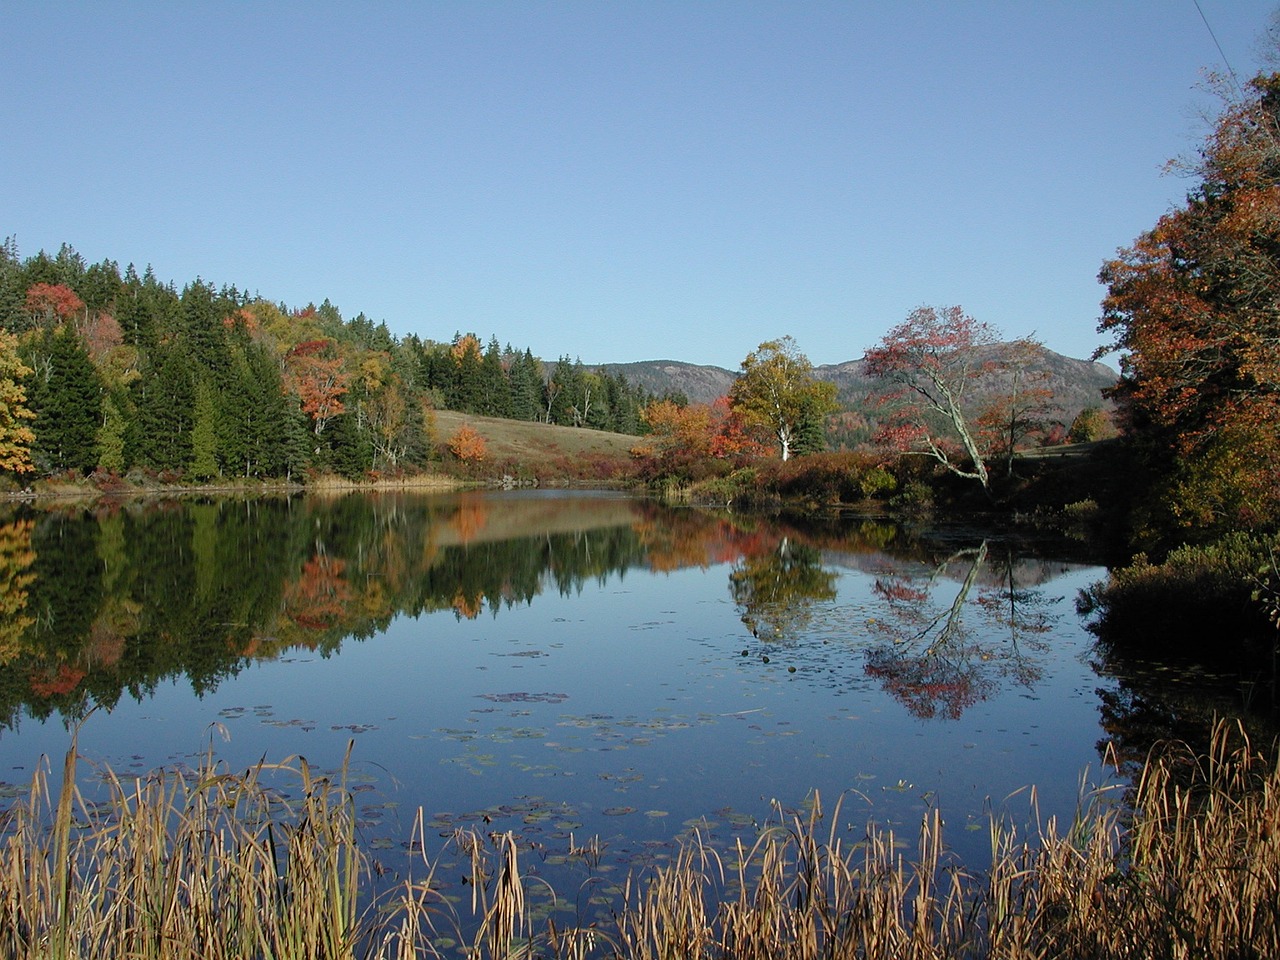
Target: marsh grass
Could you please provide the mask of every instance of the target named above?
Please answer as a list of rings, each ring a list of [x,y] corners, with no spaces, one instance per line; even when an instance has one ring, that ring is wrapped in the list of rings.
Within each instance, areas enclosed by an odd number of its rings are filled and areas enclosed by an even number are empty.
[[[753,841],[718,850],[695,834],[669,863],[627,879],[606,915],[558,926],[553,918],[535,925],[526,893],[539,879],[520,870],[521,842],[515,834],[456,831],[445,845],[463,866],[471,902],[448,897],[435,880],[444,851],[429,860],[421,811],[407,847],[412,864],[382,890],[383,869],[361,850],[345,770],[322,776],[300,757],[231,775],[208,754],[194,770],[158,772],[135,782],[101,771],[108,799],[96,804],[79,792],[74,742],[57,785],[44,770],[4,819],[0,860],[0,956],[16,958],[202,958],[555,958],[878,960],[1105,958],[1268,958],[1280,955],[1280,776],[1275,757],[1255,750],[1237,726],[1220,724],[1203,756],[1173,743],[1153,753],[1133,788],[1084,791],[1073,822],[1039,821],[1025,837],[1000,816],[990,818],[991,864],[961,865],[947,853],[939,811],[925,815],[911,843],[874,825],[852,835],[838,804],[827,814],[816,798],[804,815],[777,815]]]

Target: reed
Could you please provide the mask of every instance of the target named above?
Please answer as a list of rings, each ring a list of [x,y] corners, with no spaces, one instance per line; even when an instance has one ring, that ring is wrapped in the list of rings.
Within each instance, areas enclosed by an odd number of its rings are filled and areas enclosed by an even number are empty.
[[[300,757],[231,774],[207,754],[195,770],[163,771],[132,781],[101,770],[108,799],[93,803],[77,787],[75,745],[68,751],[59,783],[43,768],[0,825],[0,956],[17,960],[121,957],[133,960],[250,960],[460,957],[476,960],[624,958],[639,960],[886,960],[1182,958],[1245,960],[1280,957],[1280,774],[1275,755],[1255,750],[1237,725],[1219,724],[1204,755],[1171,743],[1152,753],[1139,780],[1121,797],[1113,790],[1085,790],[1071,823],[1035,818],[1027,836],[996,815],[990,820],[990,865],[960,865],[947,854],[939,811],[925,815],[911,845],[874,824],[851,837],[838,803],[828,815],[815,797],[806,816],[777,814],[754,841],[718,851],[696,834],[669,864],[627,879],[607,920],[582,918],[572,926],[532,922],[526,892],[535,879],[521,873],[519,840],[510,833],[459,831],[429,860],[423,814],[418,812],[409,845],[422,859],[381,892],[372,860],[360,849],[346,771],[322,776]],[[435,880],[446,851],[463,862],[471,902],[452,903]]]

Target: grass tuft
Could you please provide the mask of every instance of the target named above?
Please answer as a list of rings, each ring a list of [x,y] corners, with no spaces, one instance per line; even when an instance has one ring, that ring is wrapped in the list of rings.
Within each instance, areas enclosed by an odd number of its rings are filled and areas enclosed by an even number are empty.
[[[1275,755],[1255,751],[1239,726],[1222,723],[1203,756],[1175,743],[1155,751],[1122,803],[1111,790],[1086,792],[1070,825],[1048,818],[1027,837],[995,816],[990,823],[991,864],[983,871],[957,864],[946,851],[940,812],[927,812],[910,849],[891,831],[872,825],[853,843],[839,831],[840,805],[827,816],[816,796],[805,817],[778,815],[753,843],[718,852],[695,835],[669,864],[626,879],[608,921],[535,925],[525,891],[535,879],[521,874],[517,837],[460,830],[446,843],[465,862],[471,893],[469,917],[437,887],[420,810],[407,848],[422,857],[392,888],[375,893],[377,867],[359,847],[345,761],[337,775],[320,775],[301,756],[231,774],[208,753],[195,770],[163,770],[133,781],[102,770],[107,802],[88,802],[77,786],[78,757],[73,739],[58,786],[42,767],[27,795],[0,818],[0,956],[17,960],[123,957],[139,960],[465,957],[480,960],[623,958],[641,960],[885,960],[1181,958],[1260,960],[1280,955],[1280,774]]]

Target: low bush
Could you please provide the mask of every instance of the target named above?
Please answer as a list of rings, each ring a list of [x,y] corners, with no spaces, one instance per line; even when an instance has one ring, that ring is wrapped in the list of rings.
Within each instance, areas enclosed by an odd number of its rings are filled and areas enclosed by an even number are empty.
[[[1247,533],[1232,533],[1210,544],[1183,546],[1169,553],[1162,563],[1152,563],[1145,554],[1138,554],[1128,565],[1113,570],[1106,581],[1094,584],[1082,593],[1077,604],[1081,613],[1097,616],[1090,628],[1106,643],[1122,643],[1131,648],[1158,648],[1164,652],[1194,655],[1238,650],[1259,643],[1274,643],[1275,629],[1268,621],[1266,609],[1253,598],[1259,587],[1261,571],[1270,564],[1272,545],[1264,539]]]

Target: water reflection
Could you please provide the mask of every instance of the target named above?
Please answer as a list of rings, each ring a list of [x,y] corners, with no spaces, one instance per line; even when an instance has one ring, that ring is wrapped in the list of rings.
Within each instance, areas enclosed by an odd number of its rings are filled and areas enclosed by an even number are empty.
[[[792,640],[811,623],[815,602],[835,600],[837,573],[822,567],[820,550],[784,535],[774,549],[742,557],[735,565],[729,577],[731,595],[741,611],[741,621],[755,637],[775,642]]]
[[[974,704],[993,695],[1007,681],[1031,690],[1043,674],[1037,657],[1044,651],[1038,639],[1049,631],[1057,618],[1048,608],[1061,600],[1020,582],[1016,558],[1010,549],[993,558],[988,540],[984,540],[976,547],[956,550],[927,571],[901,570],[875,578],[874,590],[885,611],[878,624],[884,637],[866,656],[866,673],[881,680],[885,689],[918,717],[926,719],[942,716],[954,720]],[[980,629],[972,629],[973,618],[981,619]]]
[[[11,727],[20,715],[77,717],[96,704],[109,708],[125,695],[141,700],[165,679],[182,678],[201,696],[254,661],[301,649],[330,655],[351,639],[373,638],[397,617],[450,610],[460,621],[495,615],[549,591],[568,596],[636,569],[665,572],[729,563],[728,591],[747,631],[764,646],[795,645],[849,608],[835,605],[841,568],[874,570],[874,610],[859,623],[843,624],[841,641],[864,660],[864,671],[918,718],[955,718],[1009,682],[1030,688],[1040,676],[1038,638],[1053,620],[1034,584],[1038,567],[984,541],[934,558],[935,548],[886,524],[794,523],[700,513],[622,497],[575,498],[468,494],[445,497],[382,496],[116,505],[12,515],[0,524],[0,717]]]

